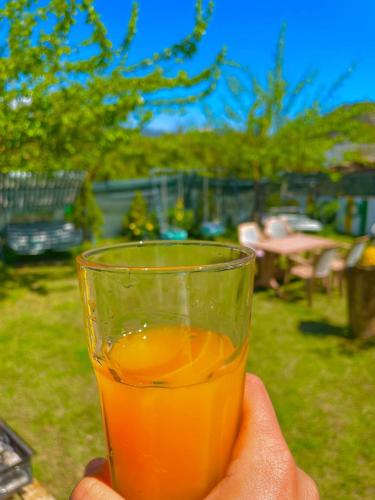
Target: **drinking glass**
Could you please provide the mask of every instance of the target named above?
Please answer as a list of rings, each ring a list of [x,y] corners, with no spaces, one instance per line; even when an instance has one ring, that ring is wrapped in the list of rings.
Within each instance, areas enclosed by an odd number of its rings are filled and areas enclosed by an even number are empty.
[[[99,390],[113,488],[128,500],[198,500],[204,498],[223,476],[228,465],[240,422],[250,325],[254,267],[254,251],[234,245],[206,242],[156,241],[124,244],[87,251],[77,258],[77,262],[90,354]]]

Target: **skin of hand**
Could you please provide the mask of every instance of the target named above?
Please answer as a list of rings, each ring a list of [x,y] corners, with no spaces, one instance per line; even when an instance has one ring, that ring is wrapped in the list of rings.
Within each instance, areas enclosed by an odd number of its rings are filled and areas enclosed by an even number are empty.
[[[246,378],[242,424],[233,452],[231,461],[225,476],[204,500],[319,500],[319,492],[313,480],[304,472],[298,468],[282,434],[277,418],[270,399],[262,381],[254,375],[247,374]],[[125,500],[110,488],[110,475],[107,461],[103,459],[95,459],[86,466],[85,477],[77,484],[69,500]]]

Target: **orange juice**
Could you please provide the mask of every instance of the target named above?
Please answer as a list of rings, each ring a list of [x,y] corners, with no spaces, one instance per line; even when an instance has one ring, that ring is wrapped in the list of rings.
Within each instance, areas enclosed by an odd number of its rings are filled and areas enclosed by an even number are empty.
[[[188,326],[164,326],[125,334],[113,344],[104,347],[102,359],[93,361],[99,387],[114,488],[128,500],[196,500],[204,498],[224,475],[238,429],[243,393],[244,365],[246,360],[247,346],[237,353],[229,337],[216,333]]]

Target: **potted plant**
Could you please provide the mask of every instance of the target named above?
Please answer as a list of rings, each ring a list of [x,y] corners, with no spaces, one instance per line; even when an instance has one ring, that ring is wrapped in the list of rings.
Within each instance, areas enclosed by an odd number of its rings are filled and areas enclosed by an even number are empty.
[[[146,201],[141,192],[136,192],[128,212],[123,219],[123,235],[126,236],[129,241],[150,240],[154,239],[157,237],[159,230],[157,220],[155,215],[149,212]]]

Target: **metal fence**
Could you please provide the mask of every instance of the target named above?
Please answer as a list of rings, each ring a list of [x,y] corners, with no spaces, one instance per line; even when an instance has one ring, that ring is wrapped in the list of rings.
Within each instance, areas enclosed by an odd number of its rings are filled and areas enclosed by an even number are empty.
[[[186,208],[192,209],[197,217],[202,217],[202,212],[208,212],[208,219],[219,219],[226,225],[236,225],[250,218],[254,205],[254,184],[248,180],[221,178],[208,178],[189,172],[150,178],[103,182],[94,184],[94,192],[99,205],[104,215],[104,221],[103,236],[108,237],[118,235],[121,231],[123,217],[127,213],[136,192],[141,192],[145,199],[150,211],[160,211],[162,192],[166,198],[163,204],[170,208],[175,206],[182,182],[184,199]],[[259,186],[261,195],[261,209],[266,210],[266,201],[272,193],[281,201],[293,198],[300,203],[302,210],[306,205],[308,197],[327,199],[344,196],[375,196],[375,171],[345,174],[337,181],[333,181],[327,174],[285,174],[278,184],[264,180]]]
[[[196,174],[186,174],[180,174],[141,179],[95,183],[93,188],[96,199],[104,215],[103,235],[107,238],[121,233],[122,221],[130,206],[136,192],[141,192],[147,203],[149,210],[157,212],[160,208],[160,195],[167,193],[166,200],[168,208],[173,208],[176,204],[182,181],[182,190],[186,208],[194,211],[197,216],[204,211],[208,212],[209,219],[219,218],[225,224],[235,225],[249,218],[254,204],[253,183],[247,180],[212,178],[205,178]]]
[[[342,196],[375,196],[375,169],[363,170],[365,171],[347,173],[340,176],[337,180],[333,180],[329,175],[322,173],[301,174],[295,173],[285,174],[283,178],[284,193],[308,195],[306,194],[310,194],[317,197],[322,196],[329,196],[333,197]]]

